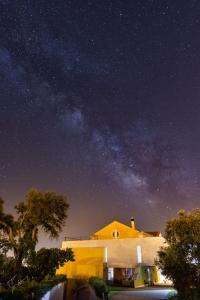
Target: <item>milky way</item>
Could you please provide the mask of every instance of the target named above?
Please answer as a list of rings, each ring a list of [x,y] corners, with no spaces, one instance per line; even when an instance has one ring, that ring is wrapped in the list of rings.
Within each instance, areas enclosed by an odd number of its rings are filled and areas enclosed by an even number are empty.
[[[200,1],[102,1],[55,1],[51,0],[35,1],[17,1],[1,0],[0,5],[0,179],[0,192],[5,200],[7,210],[11,211],[14,204],[33,186],[44,190],[54,190],[67,196],[70,204],[69,219],[60,239],[67,235],[88,235],[106,223],[116,219],[126,223],[133,214],[139,227],[145,230],[163,230],[166,220],[182,208],[189,209],[199,206],[200,154],[199,128],[200,124],[200,44],[199,40],[200,28]]]

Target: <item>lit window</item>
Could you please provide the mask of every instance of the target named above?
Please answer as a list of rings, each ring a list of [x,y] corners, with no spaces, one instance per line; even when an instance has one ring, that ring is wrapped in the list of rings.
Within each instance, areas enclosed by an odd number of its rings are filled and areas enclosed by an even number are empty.
[[[132,268],[123,268],[122,271],[122,278],[124,281],[128,280],[132,280],[133,278],[134,273],[134,269]]]
[[[142,253],[141,246],[138,245],[137,248],[137,262],[138,264],[142,263]]]
[[[112,281],[114,278],[114,272],[113,268],[108,268],[108,280]]]

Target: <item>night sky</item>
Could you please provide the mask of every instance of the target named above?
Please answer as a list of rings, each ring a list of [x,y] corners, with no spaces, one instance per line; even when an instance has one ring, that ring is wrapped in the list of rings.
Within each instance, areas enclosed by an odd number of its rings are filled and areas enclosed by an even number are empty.
[[[178,209],[191,209],[199,206],[200,196],[200,9],[200,1],[190,0],[126,0],[0,0],[0,194],[5,199],[7,211],[13,212],[13,205],[23,199],[24,195],[30,188],[34,187],[44,190],[52,190],[66,195],[70,204],[69,217],[65,228],[58,241],[47,242],[44,238],[40,245],[59,245],[64,236],[87,236],[113,220],[117,220],[128,223],[131,216],[135,216],[137,228],[144,230],[163,230],[167,219],[174,216]]]

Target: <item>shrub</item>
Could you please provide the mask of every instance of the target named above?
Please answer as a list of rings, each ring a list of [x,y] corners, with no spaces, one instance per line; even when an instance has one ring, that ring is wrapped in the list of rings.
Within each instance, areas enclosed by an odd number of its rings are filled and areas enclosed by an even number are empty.
[[[160,249],[159,253],[158,251],[159,258],[157,262],[157,266],[162,270],[163,275],[172,280],[175,288],[178,292],[178,296],[183,300],[194,300],[196,296],[200,300],[200,249],[199,245],[200,237],[200,209],[196,209],[188,212],[182,211],[178,213],[177,217],[168,221],[166,227],[164,236],[166,240],[166,245]]]
[[[181,295],[177,294],[177,292],[175,291],[173,291],[169,293],[168,296],[168,300],[181,300],[183,299]],[[194,289],[190,289],[190,295],[192,295],[192,300],[198,300],[200,299],[199,292],[198,290]]]
[[[89,280],[89,284],[94,288],[97,298],[98,297],[102,299],[104,294],[105,297],[106,296],[107,296],[109,291],[108,287],[105,282],[105,281],[99,278],[95,277],[91,277]]]
[[[169,292],[168,297],[169,300],[177,300],[178,299],[177,292],[174,290],[173,290]]]
[[[65,281],[66,277],[63,275],[57,275],[59,276],[50,277],[46,279],[39,283],[33,280],[34,281],[25,282],[20,286],[16,287],[13,291],[9,290],[7,290],[4,292],[0,293],[0,299],[5,300],[24,300],[28,299],[37,300],[41,299],[42,296],[54,286],[61,282]]]

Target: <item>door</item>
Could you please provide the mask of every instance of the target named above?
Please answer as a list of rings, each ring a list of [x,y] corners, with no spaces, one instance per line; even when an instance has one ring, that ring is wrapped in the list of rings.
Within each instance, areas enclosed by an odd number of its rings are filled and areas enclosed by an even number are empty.
[[[122,268],[114,268],[114,284],[119,285],[123,284],[122,283]]]

